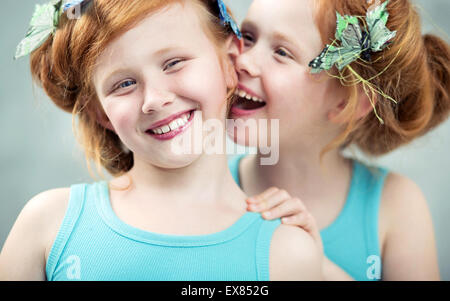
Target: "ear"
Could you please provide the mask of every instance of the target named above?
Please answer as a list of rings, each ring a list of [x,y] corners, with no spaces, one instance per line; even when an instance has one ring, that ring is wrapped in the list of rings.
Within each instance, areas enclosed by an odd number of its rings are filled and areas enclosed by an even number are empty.
[[[365,92],[361,85],[358,89],[358,95],[355,114],[356,120],[359,120],[363,118],[373,110],[373,106],[371,101],[369,97]],[[328,114],[328,118],[331,122],[339,124],[344,123],[343,117],[340,116],[343,112],[346,107],[348,101],[348,97],[343,99],[334,106]],[[375,104],[377,100],[374,96],[373,103]]]
[[[97,122],[98,123],[105,128],[110,130],[114,132],[115,134],[115,130],[112,124],[109,119],[103,111],[102,109],[96,108],[96,112]]]
[[[228,38],[225,45],[228,59],[226,64],[225,71],[227,75],[227,87],[231,89],[232,88],[236,87],[238,81],[237,74],[235,67],[236,65],[236,61],[238,57],[241,53],[243,48],[243,40],[238,38],[236,35],[232,34]]]

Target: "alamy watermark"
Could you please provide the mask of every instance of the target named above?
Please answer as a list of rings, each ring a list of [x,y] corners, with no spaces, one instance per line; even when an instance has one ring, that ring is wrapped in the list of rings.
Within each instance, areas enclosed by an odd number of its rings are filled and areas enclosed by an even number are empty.
[[[65,264],[68,266],[66,271],[66,275],[67,279],[72,280],[81,280],[81,261],[78,255],[71,255],[65,260]]]
[[[370,265],[367,269],[366,273],[367,279],[372,280],[381,280],[381,269],[382,267],[381,260],[380,256],[376,255],[371,255],[367,258],[366,262],[369,266]]]
[[[191,130],[186,132],[172,140],[171,147],[171,152],[176,155],[199,154],[226,154],[230,155],[243,153],[236,148],[232,149],[238,153],[227,153],[225,145],[227,133],[233,136],[235,132],[237,141],[247,141],[249,145],[257,147],[261,155],[260,162],[261,165],[274,165],[278,163],[279,157],[279,119],[257,119],[259,120],[250,119],[245,121],[241,119],[227,119],[225,123],[217,119],[210,119],[203,121],[203,115],[201,111],[196,111],[191,126]]]

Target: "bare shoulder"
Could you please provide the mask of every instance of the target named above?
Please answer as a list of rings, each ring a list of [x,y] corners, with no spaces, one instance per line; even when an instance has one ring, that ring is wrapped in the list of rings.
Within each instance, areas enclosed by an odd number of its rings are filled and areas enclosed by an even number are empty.
[[[290,281],[313,280],[321,280],[321,272],[322,256],[312,237],[300,227],[289,225],[281,224],[275,231],[272,238],[270,250],[270,280],[280,281],[281,280]]]
[[[33,197],[24,207],[19,217],[26,223],[32,224],[39,227],[39,229],[46,229],[52,231],[55,225],[61,223],[65,214],[68,204],[70,196],[70,188],[58,188],[52,189],[40,193]]]
[[[46,256],[50,247],[63,220],[70,196],[70,188],[58,188],[45,191],[38,194],[31,198],[22,209],[14,224],[4,245],[0,257],[0,267],[6,275],[0,273],[0,278],[5,279],[28,280],[43,280],[46,260]]]
[[[42,227],[46,231],[47,235],[43,237],[45,245],[45,261],[47,258],[51,247],[64,218],[68,205],[70,197],[70,186],[65,188],[58,188],[45,191],[35,196],[27,205],[31,207],[31,211],[32,217],[36,218]]]
[[[391,172],[387,175],[383,189],[380,207],[380,229],[383,247],[389,235],[393,233],[403,225],[405,227],[420,223],[421,220],[425,223],[431,223],[431,218],[428,207],[427,201],[422,191],[416,183],[410,179],[400,174]]]
[[[380,220],[385,223],[385,235],[383,249],[383,279],[388,280],[439,280],[439,270],[438,266],[436,244],[432,218],[427,201],[422,191],[416,183],[404,176],[394,173],[392,173],[387,176],[382,196],[380,212]],[[410,262],[414,262],[413,266]]]
[[[390,220],[397,220],[399,216],[408,215],[412,213],[416,213],[420,214],[424,208],[427,208],[427,201],[420,187],[412,180],[402,175],[395,173],[389,173],[386,178],[382,196],[382,204],[383,210]]]

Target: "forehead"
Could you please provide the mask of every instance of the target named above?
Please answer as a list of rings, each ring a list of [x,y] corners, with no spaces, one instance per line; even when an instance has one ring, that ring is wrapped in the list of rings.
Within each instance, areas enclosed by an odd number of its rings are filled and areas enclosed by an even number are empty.
[[[127,31],[111,42],[97,59],[97,70],[105,68],[109,69],[114,68],[127,62],[132,63],[137,58],[150,55],[163,49],[174,48],[197,49],[201,50],[207,48],[211,43],[204,31],[199,15],[199,9],[185,1],[184,4],[175,3],[147,16],[135,26]]]
[[[306,44],[314,48],[323,48],[319,33],[316,25],[314,21],[314,0],[254,0],[243,23],[248,22],[257,25],[258,30],[268,33],[279,32],[290,37],[295,39],[300,44]]]

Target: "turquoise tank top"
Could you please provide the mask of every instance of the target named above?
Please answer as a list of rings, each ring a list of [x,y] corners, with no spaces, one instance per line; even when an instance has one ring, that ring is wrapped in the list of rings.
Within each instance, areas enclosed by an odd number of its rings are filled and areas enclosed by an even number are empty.
[[[109,189],[106,181],[89,184],[77,184],[71,186],[69,203],[64,219],[53,244],[46,265],[46,279],[51,281],[66,280],[99,281],[218,281],[269,281],[269,252],[272,235],[275,229],[281,224],[281,220],[265,221],[259,213],[248,212],[227,229],[213,234],[194,236],[170,235],[147,232],[131,226],[120,220],[112,209],[109,197]]]
[[[378,219],[381,194],[385,178],[388,173],[387,169],[367,167],[360,162],[353,160],[353,169],[350,189],[344,206],[339,215],[332,224],[320,231],[326,256],[350,275],[354,279],[360,281],[381,280],[382,270],[382,264],[378,231]],[[236,183],[240,185],[239,172],[239,164],[244,155],[230,157],[228,162],[230,170]]]

